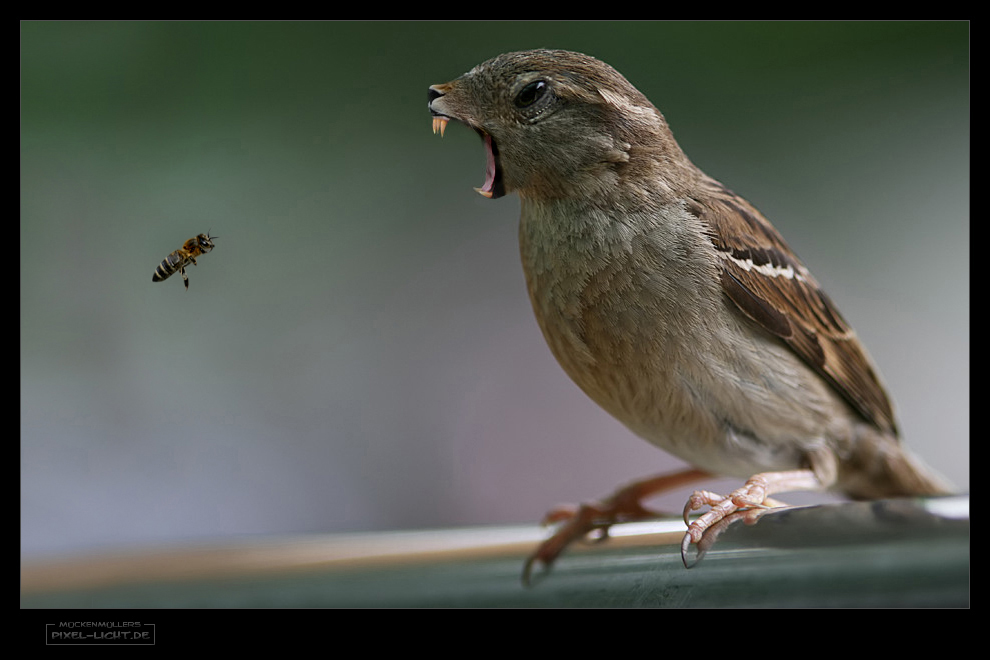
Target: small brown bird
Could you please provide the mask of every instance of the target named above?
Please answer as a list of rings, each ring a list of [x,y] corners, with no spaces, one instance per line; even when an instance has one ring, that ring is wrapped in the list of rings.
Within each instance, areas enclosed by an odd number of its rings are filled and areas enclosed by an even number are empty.
[[[734,476],[748,480],[728,497],[697,490],[685,505],[684,516],[708,505],[711,510],[690,523],[682,549],[699,540],[707,528],[737,510],[779,504],[769,497],[783,491],[829,489],[859,499],[948,493],[950,486],[902,447],[890,401],[861,343],[807,269],[758,209],[697,168],[678,146],[661,112],[614,68],[585,54],[556,50],[536,50],[498,55],[450,82],[428,88],[434,131],[442,133],[452,118],[480,134],[486,153],[486,178],[478,193],[493,199],[514,191],[521,197],[520,246],[528,290],[537,321],[557,361],[582,390],[635,433],[699,468],[632,484],[601,503],[552,512],[547,519],[567,522],[529,559],[548,565],[573,540],[618,521],[649,516],[640,501],[653,493],[710,475]]]

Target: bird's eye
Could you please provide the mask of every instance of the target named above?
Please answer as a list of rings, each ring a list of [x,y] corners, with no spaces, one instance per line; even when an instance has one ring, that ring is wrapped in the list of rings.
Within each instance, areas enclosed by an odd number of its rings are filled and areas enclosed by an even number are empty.
[[[514,102],[517,107],[522,108],[526,108],[532,105],[545,95],[547,88],[546,82],[542,80],[537,80],[526,85],[516,96]]]

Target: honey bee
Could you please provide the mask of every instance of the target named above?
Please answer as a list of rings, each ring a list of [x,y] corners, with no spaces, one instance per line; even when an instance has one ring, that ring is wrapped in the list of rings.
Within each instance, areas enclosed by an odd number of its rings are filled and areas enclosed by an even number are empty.
[[[186,241],[183,246],[167,256],[155,270],[152,281],[157,282],[164,281],[177,271],[181,273],[186,290],[189,288],[189,282],[184,268],[190,264],[197,265],[196,257],[209,252],[215,247],[212,239],[217,237],[211,237],[208,233],[199,235]]]

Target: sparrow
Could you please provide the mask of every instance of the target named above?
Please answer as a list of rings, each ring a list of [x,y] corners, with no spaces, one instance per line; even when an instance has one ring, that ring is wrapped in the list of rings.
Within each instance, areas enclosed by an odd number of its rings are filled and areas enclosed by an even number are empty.
[[[526,562],[524,581],[535,562],[549,566],[568,544],[595,531],[606,536],[611,523],[651,516],[642,501],[657,492],[715,475],[741,478],[745,483],[727,496],[697,489],[685,503],[682,554],[713,525],[736,511],[780,505],[773,495],[794,490],[830,490],[857,499],[946,494],[952,486],[902,446],[892,405],[876,369],[857,336],[805,266],[756,207],[695,166],[678,145],[662,113],[613,67],[585,53],[541,49],[497,55],[452,81],[428,87],[428,103],[435,133],[443,134],[450,120],[466,125],[481,137],[486,157],[485,181],[477,191],[491,200],[515,192],[521,200],[520,253],[532,309],[549,348],[565,372],[592,399],[634,433],[696,467],[635,482],[600,502],[550,511],[545,521],[562,524]],[[691,521],[689,515],[706,507],[710,510]]]

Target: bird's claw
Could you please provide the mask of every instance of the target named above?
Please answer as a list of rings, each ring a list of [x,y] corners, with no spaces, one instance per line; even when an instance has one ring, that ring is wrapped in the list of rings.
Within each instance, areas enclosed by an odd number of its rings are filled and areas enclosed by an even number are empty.
[[[553,535],[544,540],[524,564],[522,580],[525,585],[530,585],[533,568],[538,563],[545,567],[544,573],[548,572],[556,559],[571,543],[581,540],[600,543],[610,537],[610,528],[616,523],[648,520],[660,517],[660,513],[647,508],[642,504],[643,500],[659,493],[710,476],[705,471],[690,469],[678,473],[656,476],[629,484],[600,502],[583,504],[579,506],[560,506],[547,513],[542,520],[544,525],[559,525]]]
[[[706,538],[706,531],[712,535],[711,542],[727,524],[742,518],[746,524],[754,524],[768,509],[788,506],[768,496],[774,489],[767,475],[759,474],[753,476],[740,488],[725,496],[702,490],[695,491],[689,498],[683,510],[683,519],[688,528],[681,545],[682,560],[686,567],[696,564],[711,543],[701,547],[702,540]],[[699,544],[699,551],[697,559],[689,565],[687,556],[691,543]],[[689,521],[689,514],[709,505],[709,510],[693,521]]]

